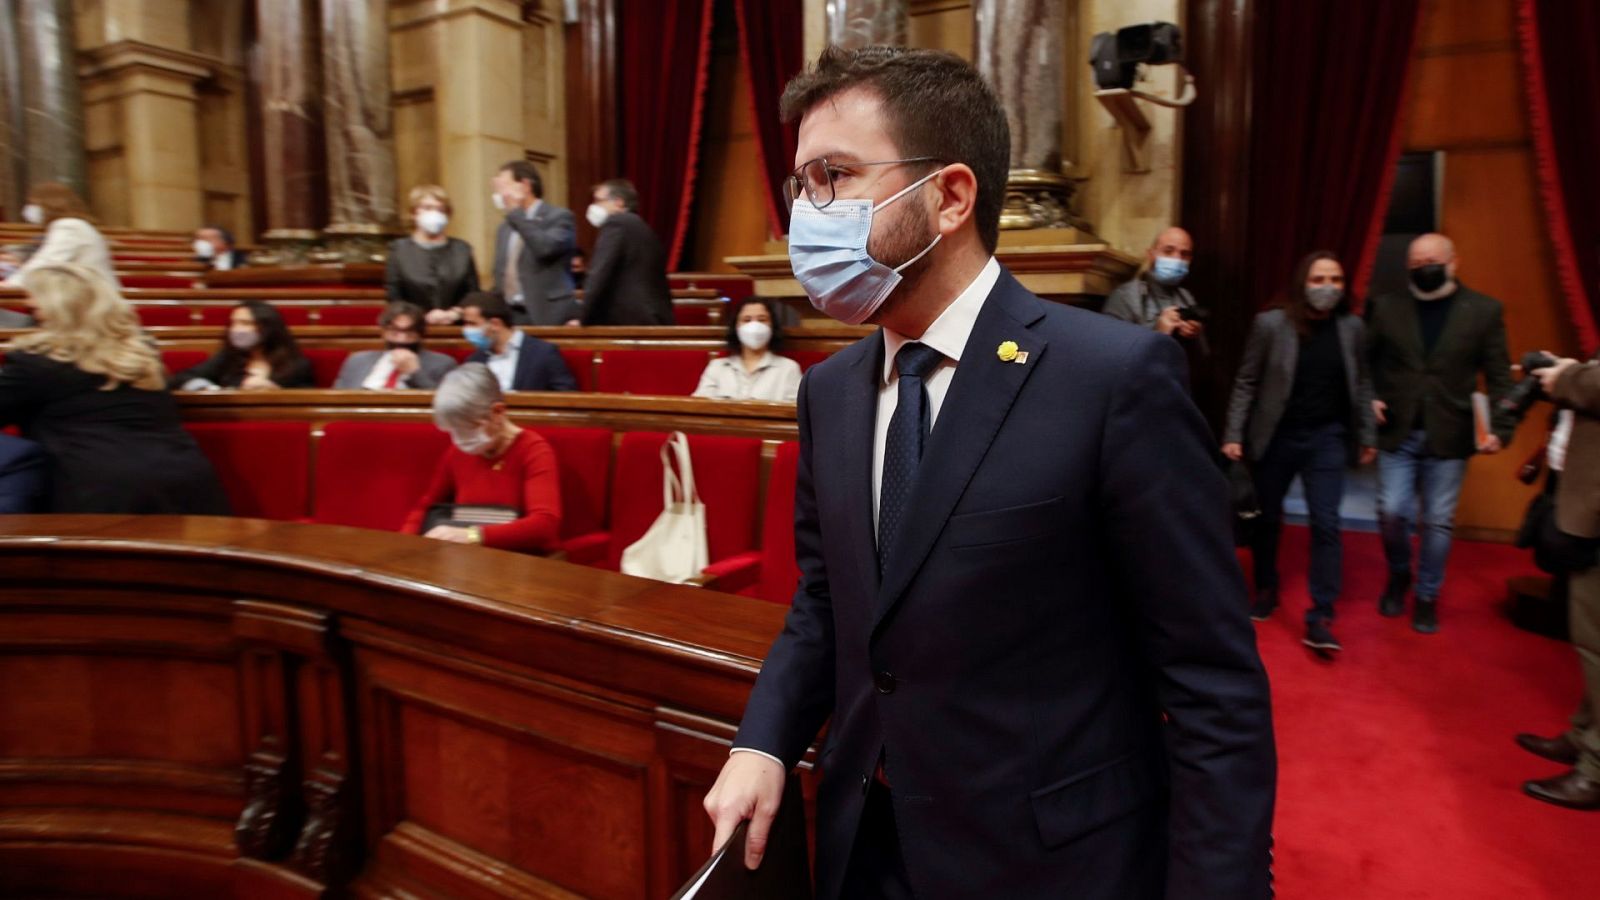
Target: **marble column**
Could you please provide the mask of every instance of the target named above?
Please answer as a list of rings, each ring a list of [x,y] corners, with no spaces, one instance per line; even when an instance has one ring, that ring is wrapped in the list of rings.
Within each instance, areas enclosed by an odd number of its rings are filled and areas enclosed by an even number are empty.
[[[371,251],[379,238],[398,230],[389,56],[388,0],[344,0],[321,3],[322,19],[324,118],[328,173],[330,223],[325,232],[344,247],[351,261]]]
[[[323,151],[319,31],[313,0],[255,0],[257,41],[250,71],[260,106],[262,175],[266,229],[261,238],[279,252],[282,261],[298,261],[319,238],[325,207],[326,178]]]
[[[20,208],[24,205],[27,188],[23,134],[21,76],[15,5],[0,2],[0,219],[20,220]]]
[[[23,115],[22,139],[29,183],[57,181],[70,185],[81,194],[86,194],[86,168],[82,106],[78,79],[71,0],[14,0],[19,50]]]
[[[905,46],[909,39],[909,17],[907,0],[826,0],[828,44],[849,48],[878,44]]]
[[[1067,0],[974,0],[976,66],[996,91],[1005,109],[1011,134],[1011,155],[1006,202],[1001,221],[1001,229],[1084,227],[1074,220],[1070,204],[1075,183],[1062,173],[1063,80],[1061,70]]]

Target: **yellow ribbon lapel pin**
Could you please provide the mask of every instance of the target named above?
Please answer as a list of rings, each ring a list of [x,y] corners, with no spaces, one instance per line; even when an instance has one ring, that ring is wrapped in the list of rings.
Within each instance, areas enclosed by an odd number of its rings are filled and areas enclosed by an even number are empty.
[[[1027,351],[1020,350],[1016,342],[1007,340],[1001,343],[998,347],[996,353],[998,359],[1003,362],[1021,364],[1026,364],[1029,355]]]

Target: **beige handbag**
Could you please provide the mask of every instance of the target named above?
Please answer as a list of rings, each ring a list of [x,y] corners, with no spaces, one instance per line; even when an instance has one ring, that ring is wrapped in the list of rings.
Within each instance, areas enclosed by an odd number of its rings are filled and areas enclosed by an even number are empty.
[[[697,576],[708,564],[705,509],[697,494],[687,438],[682,432],[673,432],[661,449],[663,472],[663,510],[648,530],[637,541],[626,548],[621,556],[621,571],[626,574],[680,584]],[[672,461],[676,457],[676,472]]]

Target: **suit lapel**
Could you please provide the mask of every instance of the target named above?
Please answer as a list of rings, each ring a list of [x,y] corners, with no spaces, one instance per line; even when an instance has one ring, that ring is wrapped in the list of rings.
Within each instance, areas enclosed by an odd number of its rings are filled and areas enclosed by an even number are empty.
[[[1348,395],[1354,403],[1359,396],[1358,381],[1359,376],[1357,354],[1361,352],[1360,339],[1356,332],[1358,320],[1352,314],[1338,317],[1337,325],[1340,342],[1340,349],[1347,386]]]
[[[1298,361],[1299,341],[1299,334],[1286,312],[1283,320],[1283,327],[1278,331],[1277,338],[1278,345],[1276,355],[1281,382],[1292,387]]]
[[[1420,321],[1416,307],[1416,301],[1407,293],[1402,298],[1397,314],[1400,320],[1402,334],[1415,355],[1420,367],[1426,364],[1429,355],[1426,350],[1422,337]]]
[[[843,423],[840,433],[857,437],[839,442],[842,456],[839,484],[844,485],[845,514],[848,527],[847,543],[855,558],[858,583],[865,586],[864,596],[876,598],[879,588],[879,579],[873,511],[872,482],[872,465],[878,398],[882,377],[884,347],[882,333],[879,329],[857,356],[847,374],[847,384],[838,406]],[[849,486],[862,486],[859,490]]]
[[[1043,316],[1041,302],[1029,293],[1005,271],[984,304],[968,340],[927,443],[888,567],[882,574],[875,628],[888,616],[922,564],[996,436],[1022,386],[1037,367],[1048,344],[1027,328]],[[1026,363],[1001,362],[995,352],[1004,341],[1012,341],[1028,355]]]

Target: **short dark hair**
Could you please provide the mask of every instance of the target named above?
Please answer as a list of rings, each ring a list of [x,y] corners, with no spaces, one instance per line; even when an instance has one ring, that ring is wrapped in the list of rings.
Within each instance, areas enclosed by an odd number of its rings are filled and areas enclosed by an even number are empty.
[[[543,193],[542,179],[534,165],[526,160],[513,160],[504,164],[498,171],[503,172],[509,172],[515,180],[529,182],[534,197],[542,199]]]
[[[1010,165],[1010,134],[1005,112],[997,96],[972,65],[950,52],[877,45],[851,49],[828,46],[814,65],[788,82],[779,105],[784,122],[797,121],[814,107],[847,90],[864,87],[880,96],[887,118],[886,131],[903,157],[932,157],[948,163],[963,163],[975,172],[978,193],[973,215],[980,238],[991,255],[995,251]]]
[[[637,190],[631,181],[621,178],[613,178],[600,183],[597,187],[605,192],[612,198],[622,201],[626,210],[632,212],[637,212],[639,199]]]
[[[202,230],[209,230],[216,231],[222,238],[226,246],[231,249],[235,246],[235,240],[233,235],[229,230],[218,225],[205,225]]]
[[[398,318],[404,316],[411,318],[413,325],[419,336],[425,335],[426,325],[426,314],[422,307],[406,301],[396,301],[388,304],[380,315],[378,322],[379,328],[387,328]]]
[[[469,293],[464,296],[460,303],[461,308],[477,308],[482,316],[486,319],[498,319],[509,328],[514,326],[513,316],[510,308],[503,296],[498,293],[481,291]]]
[[[769,316],[772,332],[769,344],[767,348],[770,352],[777,352],[783,344],[783,330],[775,304],[769,298],[752,296],[741,300],[728,303],[728,321],[725,338],[730,354],[737,355],[742,351],[742,344],[737,333],[738,319],[744,308],[749,305],[759,305],[765,308]]]

